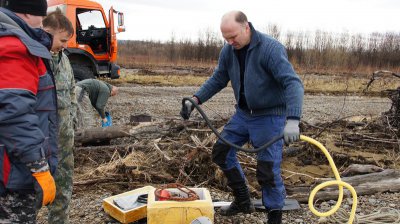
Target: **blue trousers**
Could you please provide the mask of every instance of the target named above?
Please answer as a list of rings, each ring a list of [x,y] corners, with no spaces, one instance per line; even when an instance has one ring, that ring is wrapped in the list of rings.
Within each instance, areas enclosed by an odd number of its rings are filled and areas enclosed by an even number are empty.
[[[262,146],[275,136],[282,134],[286,120],[285,116],[270,115],[258,116],[251,116],[237,108],[237,111],[225,126],[221,134],[225,139],[237,145],[241,146],[249,142],[256,148]],[[262,189],[262,197],[263,205],[268,209],[281,209],[284,205],[284,200],[286,193],[281,175],[281,168],[283,144],[283,140],[279,140],[268,148],[257,153],[257,179]],[[219,139],[213,148],[213,160],[226,174],[232,170],[241,175],[227,175],[228,183],[241,183],[245,184],[245,176],[237,158],[237,150],[228,146]],[[237,180],[241,178],[243,180]]]

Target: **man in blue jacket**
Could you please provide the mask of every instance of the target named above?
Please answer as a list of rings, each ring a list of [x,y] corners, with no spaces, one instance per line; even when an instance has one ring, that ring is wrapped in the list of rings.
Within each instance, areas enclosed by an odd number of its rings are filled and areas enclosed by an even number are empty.
[[[53,177],[57,166],[57,107],[54,80],[49,68],[51,37],[40,28],[47,9],[47,0],[6,0],[4,8],[0,8],[0,128],[0,223],[36,223],[36,213],[42,205],[47,205],[53,201],[55,196],[55,185]]]
[[[193,99],[200,104],[205,102],[225,87],[230,80],[236,101],[236,112],[224,128],[221,135],[229,141],[238,145],[242,145],[250,141],[255,148],[262,146],[274,137],[283,133],[285,142],[290,143],[299,139],[299,121],[301,116],[304,91],[302,83],[288,59],[284,46],[276,40],[255,30],[252,24],[248,22],[245,14],[239,11],[232,11],[222,17],[220,28],[223,36],[227,43],[221,51],[218,65],[213,74],[194,95]],[[257,179],[262,188],[262,201],[268,212],[268,224],[277,224],[282,222],[282,209],[284,205],[285,191],[280,169],[282,158],[283,141],[281,140],[257,154]],[[228,180],[228,186],[232,189],[235,199],[231,205],[221,209],[221,214],[228,216],[240,213],[252,213],[254,209],[250,196],[245,177],[237,158],[235,149],[218,140],[213,147],[212,160],[221,168]],[[184,119],[188,119],[194,107],[191,102],[187,101],[182,105],[180,114]]]

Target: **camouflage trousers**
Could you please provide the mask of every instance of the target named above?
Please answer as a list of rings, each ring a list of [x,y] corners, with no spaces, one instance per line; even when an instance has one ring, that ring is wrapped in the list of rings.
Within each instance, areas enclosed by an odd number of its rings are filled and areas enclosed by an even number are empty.
[[[100,120],[99,116],[97,112],[93,107],[89,98],[88,93],[78,86],[75,86],[75,91],[77,99],[78,108],[77,109],[77,123],[76,127],[78,130],[92,127],[96,127],[100,126],[99,121]]]
[[[69,223],[69,216],[71,197],[72,199],[73,181],[74,159],[73,152],[74,140],[73,135],[66,134],[67,132],[59,133],[59,148],[58,157],[59,161],[56,172],[54,176],[55,181],[56,185],[56,196],[54,202],[48,206],[49,211],[48,222],[50,223]],[[72,127],[71,128],[70,132],[73,132]]]
[[[0,196],[0,224],[19,223],[30,224],[36,223],[36,218],[38,210],[37,207],[37,200],[34,193],[25,193],[11,192],[7,192],[4,196]]]

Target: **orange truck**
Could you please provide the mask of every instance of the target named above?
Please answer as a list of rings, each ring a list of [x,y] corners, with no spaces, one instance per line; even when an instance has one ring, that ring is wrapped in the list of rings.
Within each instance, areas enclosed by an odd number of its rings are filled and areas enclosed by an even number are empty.
[[[111,7],[108,12],[108,20],[102,5],[94,1],[86,0],[48,0],[48,12],[54,11],[58,8],[67,16],[72,23],[75,32],[72,37],[68,42],[67,47],[64,51],[70,60],[74,73],[75,79],[78,81],[85,79],[103,76],[109,77],[113,79],[119,78],[120,68],[116,63],[117,55],[117,42],[116,33],[125,32],[124,23],[124,16],[122,12],[118,12]],[[114,18],[115,14],[118,17],[116,25]]]

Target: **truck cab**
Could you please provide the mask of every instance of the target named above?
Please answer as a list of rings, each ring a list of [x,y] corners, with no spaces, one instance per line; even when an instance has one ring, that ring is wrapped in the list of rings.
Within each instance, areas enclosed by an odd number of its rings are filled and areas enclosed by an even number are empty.
[[[111,7],[108,12],[108,20],[102,6],[98,2],[87,0],[48,0],[48,12],[54,11],[58,8],[67,16],[72,23],[75,32],[67,44],[67,48],[63,51],[68,57],[74,72],[75,79],[78,81],[85,79],[103,76],[109,77],[113,79],[119,78],[120,67],[116,63],[118,46],[117,45],[116,33],[125,32],[124,23],[124,17],[122,12],[118,12]],[[117,15],[118,23],[114,25],[114,16]]]

